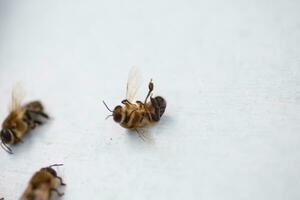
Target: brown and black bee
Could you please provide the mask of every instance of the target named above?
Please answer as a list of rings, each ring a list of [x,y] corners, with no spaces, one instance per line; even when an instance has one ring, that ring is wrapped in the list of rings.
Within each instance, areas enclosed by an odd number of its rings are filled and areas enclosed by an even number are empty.
[[[66,185],[63,181],[61,177],[58,176],[56,172],[52,167],[57,166],[62,166],[62,164],[55,164],[41,169],[33,175],[25,191],[20,199],[21,200],[50,200],[52,192],[56,192],[59,197],[63,196],[64,194],[58,191],[58,186],[64,186]]]
[[[2,129],[0,133],[1,145],[4,150],[11,154],[13,153],[11,149],[8,145],[12,145],[21,142],[24,135],[37,126],[41,125],[45,122],[42,120],[50,118],[44,111],[44,107],[40,101],[33,101],[26,104],[22,105],[22,97],[21,90],[18,86],[13,89],[10,110],[10,112],[2,124]]]
[[[148,88],[149,90],[144,101],[138,101],[134,102],[134,98],[139,88],[140,84],[140,77],[138,69],[135,67],[133,67],[130,72],[128,77],[126,95],[126,99],[121,102],[124,106],[119,105],[114,108],[114,110],[109,109],[103,100],[104,104],[109,111],[112,112],[112,115],[108,115],[113,117],[114,121],[118,123],[123,127],[127,129],[131,129],[137,131],[139,134],[139,129],[151,124],[158,122],[164,113],[166,108],[166,102],[164,98],[160,96],[152,97],[152,92],[154,88],[154,83],[153,85],[152,79],[149,83]]]

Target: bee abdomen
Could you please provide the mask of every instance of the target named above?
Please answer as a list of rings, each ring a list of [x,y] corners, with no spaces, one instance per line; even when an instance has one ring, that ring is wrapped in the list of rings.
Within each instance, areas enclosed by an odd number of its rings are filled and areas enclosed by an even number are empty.
[[[160,114],[159,112],[160,116],[160,117],[164,114],[166,107],[167,104],[164,98],[160,96],[155,97],[156,100],[159,108],[160,108]]]
[[[151,104],[153,107],[155,111],[155,115],[153,112],[152,116],[152,119],[155,121],[159,121],[160,117],[164,114],[166,107],[166,102],[163,97],[158,96],[154,98],[151,98]]]

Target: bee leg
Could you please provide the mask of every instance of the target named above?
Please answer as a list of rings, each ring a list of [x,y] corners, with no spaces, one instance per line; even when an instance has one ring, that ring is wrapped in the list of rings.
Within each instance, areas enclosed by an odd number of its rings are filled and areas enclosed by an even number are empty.
[[[132,105],[132,103],[126,99],[121,102],[121,103],[127,106],[128,105]]]
[[[51,187],[50,192],[56,192],[59,197],[63,196],[64,194],[65,193],[60,193],[57,189],[53,188],[52,189]]]
[[[21,138],[17,137],[17,135],[13,132],[15,131],[11,131],[11,134],[12,132],[14,139],[15,137],[16,142],[19,143],[17,142],[23,143],[23,140]]]
[[[28,115],[27,116],[28,119],[23,119],[27,124],[30,128],[31,129],[33,129],[37,126],[32,122],[32,118]]]
[[[36,125],[32,122],[32,118],[29,112],[26,112],[25,114],[26,118],[25,116],[24,120],[28,125],[31,129],[34,129]]]
[[[140,108],[143,108],[144,105],[143,102],[139,101],[136,101],[136,104],[138,104]]]
[[[60,185],[65,186],[66,185],[63,181],[61,177],[57,176],[55,177],[60,181]]]
[[[146,115],[147,116],[150,122],[151,121],[152,121],[151,113],[145,108],[145,111],[147,112],[144,112],[140,120],[141,123],[144,119]]]
[[[37,111],[29,110],[30,113],[33,113],[41,116],[47,119],[49,119],[49,116],[45,113],[41,111]]]
[[[43,123],[44,122],[37,120],[35,120],[33,121],[35,125],[42,125]]]
[[[142,118],[141,116],[140,122],[142,122],[145,116],[145,113],[143,113]]]
[[[49,117],[46,113],[42,112],[37,112],[35,113],[47,119],[49,119]]]
[[[36,124],[34,122],[30,122],[29,125],[31,129],[32,129],[36,128]]]
[[[145,105],[150,95],[154,88],[154,83],[153,85],[152,79],[151,79],[148,86],[149,90],[144,102]]]
[[[143,104],[147,115],[150,121],[152,121],[152,117],[151,114],[147,108],[147,106],[145,106],[147,102],[149,97],[151,98],[149,99],[152,99],[152,95],[154,95],[150,92],[152,92],[154,88],[154,83],[153,85],[152,79],[151,79],[148,86],[149,90],[144,102],[144,104]],[[143,117],[144,119],[144,116]]]
[[[131,116],[131,115],[138,110],[136,109],[132,111],[128,116],[129,120]]]
[[[135,129],[135,130],[141,139],[145,142],[145,138],[147,138],[143,135],[142,131],[141,133],[138,129]]]
[[[42,112],[39,112],[38,114],[47,119],[49,119],[49,117],[46,113]]]

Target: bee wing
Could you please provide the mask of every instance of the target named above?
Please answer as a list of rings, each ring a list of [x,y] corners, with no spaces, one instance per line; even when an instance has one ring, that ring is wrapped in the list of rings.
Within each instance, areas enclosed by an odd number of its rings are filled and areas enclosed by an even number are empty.
[[[139,67],[133,66],[130,71],[128,77],[128,79],[126,89],[126,98],[129,102],[133,102],[136,95],[141,85],[142,79],[141,73],[140,72],[138,68]]]
[[[10,112],[11,111],[13,111],[21,109],[22,105],[21,106],[22,102],[23,98],[24,100],[25,93],[23,89],[20,84],[16,84],[13,88],[11,96]]]

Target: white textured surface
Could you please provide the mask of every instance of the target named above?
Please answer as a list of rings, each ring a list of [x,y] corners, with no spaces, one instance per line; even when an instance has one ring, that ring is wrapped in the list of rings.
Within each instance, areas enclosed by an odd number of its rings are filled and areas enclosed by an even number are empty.
[[[40,168],[55,163],[65,163],[64,167],[57,169],[67,184],[63,200],[100,199],[128,199],[133,200],[148,199],[155,200],[173,199],[280,200],[284,199],[295,200],[300,199],[300,34],[300,1],[285,0],[227,1],[216,0],[210,1],[166,1],[156,0],[102,1],[92,0],[78,1],[56,0],[47,1],[25,0],[4,1],[0,1],[0,120],[6,116],[10,90],[15,82],[22,81],[27,92],[27,100],[42,99],[53,120],[24,139],[24,143],[13,148],[15,154],[11,156],[4,152],[0,151],[0,195],[9,200],[16,200],[22,193],[31,175]],[[160,124],[150,130],[154,144],[144,143],[136,134],[129,133],[110,120],[103,120],[108,113],[100,101],[104,99],[112,107],[124,99],[127,74],[132,65],[140,66],[145,82],[152,77],[156,83],[155,94],[163,95],[168,101],[167,111]],[[144,98],[147,82],[141,88],[139,97]]]

